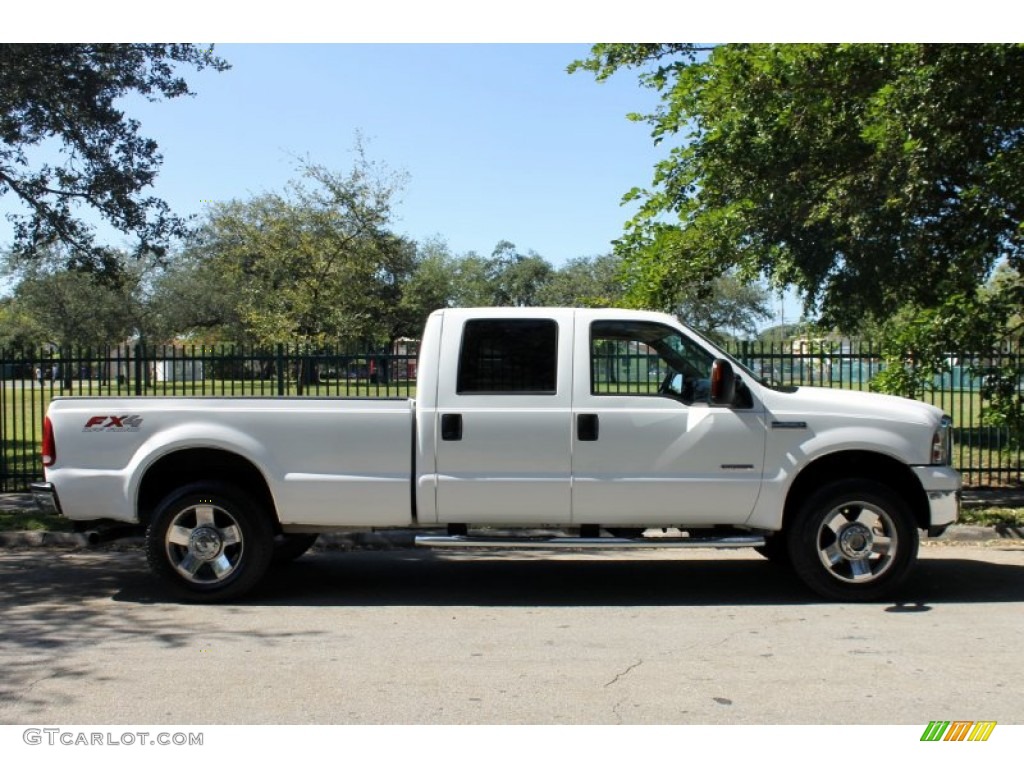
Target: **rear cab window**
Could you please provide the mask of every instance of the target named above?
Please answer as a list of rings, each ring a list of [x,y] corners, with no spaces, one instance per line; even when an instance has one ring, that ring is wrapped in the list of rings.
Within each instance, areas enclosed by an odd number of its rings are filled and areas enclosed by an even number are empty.
[[[558,382],[558,323],[549,319],[478,319],[467,321],[464,326],[458,368],[456,395],[556,395]]]

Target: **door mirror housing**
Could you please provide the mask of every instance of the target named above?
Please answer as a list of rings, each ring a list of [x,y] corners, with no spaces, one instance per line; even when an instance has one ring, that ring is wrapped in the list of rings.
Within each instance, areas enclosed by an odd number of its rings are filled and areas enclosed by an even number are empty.
[[[710,379],[710,404],[729,406],[734,404],[736,393],[736,378],[734,370],[728,360],[719,358],[714,360],[712,364]]]

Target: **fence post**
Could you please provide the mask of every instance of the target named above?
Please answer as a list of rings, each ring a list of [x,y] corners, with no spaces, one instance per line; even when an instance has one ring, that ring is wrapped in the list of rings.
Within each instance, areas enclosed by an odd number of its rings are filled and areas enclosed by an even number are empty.
[[[278,396],[285,396],[285,370],[284,347],[281,343],[277,345],[276,365],[278,389]]]
[[[134,394],[140,397],[143,393],[144,380],[143,376],[144,366],[144,347],[141,339],[135,346],[134,377]]]

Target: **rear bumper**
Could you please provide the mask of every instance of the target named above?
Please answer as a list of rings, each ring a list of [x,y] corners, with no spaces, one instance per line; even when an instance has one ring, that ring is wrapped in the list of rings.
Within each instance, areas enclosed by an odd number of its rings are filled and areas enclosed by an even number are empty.
[[[47,514],[61,515],[62,513],[57,492],[52,483],[47,482],[31,483],[30,489],[36,506],[42,513]]]
[[[929,535],[936,536],[958,520],[961,504],[961,493],[962,481],[960,473],[948,466],[919,466],[912,468],[917,476],[928,499],[930,514],[928,529]]]

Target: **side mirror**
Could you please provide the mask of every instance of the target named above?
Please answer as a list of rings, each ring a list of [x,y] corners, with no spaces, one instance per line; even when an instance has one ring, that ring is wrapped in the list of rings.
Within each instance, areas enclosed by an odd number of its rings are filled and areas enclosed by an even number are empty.
[[[729,361],[725,359],[715,359],[712,365],[710,379],[710,404],[731,406],[735,400],[736,390],[736,379],[734,371]]]

